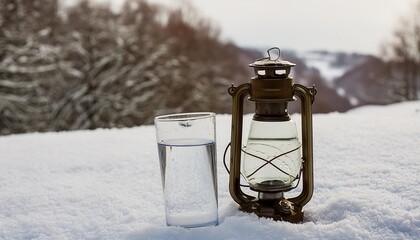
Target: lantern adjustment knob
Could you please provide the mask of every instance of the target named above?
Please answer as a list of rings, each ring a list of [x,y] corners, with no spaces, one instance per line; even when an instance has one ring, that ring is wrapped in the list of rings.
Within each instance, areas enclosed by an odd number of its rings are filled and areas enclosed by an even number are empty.
[[[284,215],[288,215],[292,214],[292,208],[291,204],[288,200],[284,199],[283,199],[278,202],[279,203],[274,204],[274,208],[277,213]]]

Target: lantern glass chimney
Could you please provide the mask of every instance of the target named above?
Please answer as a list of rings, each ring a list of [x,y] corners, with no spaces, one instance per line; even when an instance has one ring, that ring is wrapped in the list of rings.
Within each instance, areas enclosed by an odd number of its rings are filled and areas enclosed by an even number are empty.
[[[284,121],[261,121],[253,119],[251,125],[246,146],[244,150],[243,173],[251,189],[260,192],[277,192],[290,190],[293,186],[293,182],[298,178],[302,165],[300,147],[301,145],[299,141],[295,123],[291,119]]]

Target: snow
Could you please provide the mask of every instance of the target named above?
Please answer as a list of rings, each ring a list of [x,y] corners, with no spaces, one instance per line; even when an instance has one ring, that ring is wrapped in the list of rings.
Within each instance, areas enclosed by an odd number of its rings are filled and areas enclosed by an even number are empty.
[[[345,72],[349,70],[350,66],[335,66],[333,64],[336,60],[337,56],[333,53],[328,53],[308,52],[301,52],[297,55],[304,60],[305,64],[309,67],[317,69],[320,73],[323,78],[325,79],[327,84],[332,85],[337,78],[342,76]]]
[[[0,138],[0,239],[251,239],[420,239],[420,177],[420,101],[397,104],[383,107],[369,106],[356,109],[346,113],[314,114],[314,156],[315,191],[312,199],[305,207],[305,223],[297,224],[260,219],[251,214],[240,212],[228,192],[228,176],[222,164],[223,151],[230,138],[230,115],[217,115],[217,131],[219,206],[219,226],[193,229],[166,226],[154,126],[149,126],[121,129],[99,129],[95,130],[52,133],[38,133],[4,136]],[[245,126],[249,126],[251,115],[245,115]],[[293,119],[298,123],[300,115],[293,114]]]

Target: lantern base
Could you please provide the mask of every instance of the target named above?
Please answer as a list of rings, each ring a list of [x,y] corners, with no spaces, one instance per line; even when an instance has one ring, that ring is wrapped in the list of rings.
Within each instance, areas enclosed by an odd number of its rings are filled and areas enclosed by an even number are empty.
[[[268,200],[257,199],[252,201],[245,203],[240,206],[239,210],[246,212],[253,213],[259,217],[270,218],[276,221],[285,221],[293,223],[299,223],[303,222],[304,213],[302,208],[297,206],[291,202],[286,199]]]

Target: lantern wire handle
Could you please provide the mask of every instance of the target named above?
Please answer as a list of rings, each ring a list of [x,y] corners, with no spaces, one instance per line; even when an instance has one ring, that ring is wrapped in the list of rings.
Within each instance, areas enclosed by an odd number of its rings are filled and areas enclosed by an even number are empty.
[[[230,171],[227,166],[226,161],[226,154],[228,150],[231,145],[231,143],[229,143],[225,149],[223,156],[223,163],[225,168],[228,173],[229,175],[230,173]],[[239,185],[242,187],[249,187],[249,185],[241,184]],[[241,172],[240,175],[244,178],[245,180],[245,178]]]

